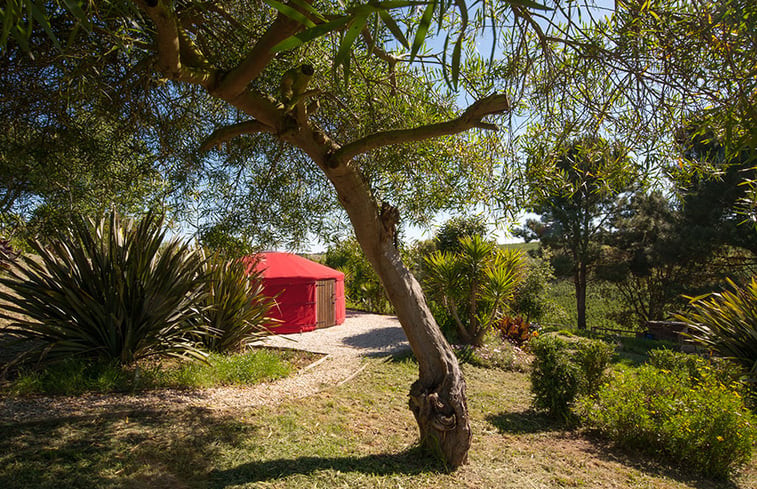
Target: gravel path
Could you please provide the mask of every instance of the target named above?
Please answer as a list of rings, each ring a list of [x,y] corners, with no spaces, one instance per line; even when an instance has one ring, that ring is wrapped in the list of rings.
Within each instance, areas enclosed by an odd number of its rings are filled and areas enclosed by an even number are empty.
[[[364,368],[363,357],[381,357],[409,350],[409,346],[397,319],[392,316],[384,316],[348,311],[344,325],[300,334],[274,336],[264,339],[261,343],[266,346],[298,349],[324,354],[323,358],[292,376],[272,382],[246,387],[221,387],[195,391],[161,390],[135,394],[87,394],[75,397],[45,396],[18,398],[0,397],[0,424],[12,424],[70,417],[96,417],[104,414],[113,415],[152,411],[156,412],[193,407],[221,411],[275,404],[287,399],[305,397],[350,380]]]

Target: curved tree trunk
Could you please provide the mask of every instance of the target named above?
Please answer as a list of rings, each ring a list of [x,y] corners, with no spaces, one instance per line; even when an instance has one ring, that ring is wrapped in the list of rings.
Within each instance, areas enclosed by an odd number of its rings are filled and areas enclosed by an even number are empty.
[[[365,183],[357,172],[348,166],[336,170],[324,169],[350,218],[357,238],[367,258],[373,266],[383,285],[405,332],[419,365],[419,379],[411,386],[409,405],[419,426],[421,443],[442,457],[449,466],[455,467],[466,463],[472,437],[468,414],[465,382],[455,355],[432,316],[420,286],[414,277],[401,261],[400,254],[395,244],[395,236],[398,214],[396,209],[386,204],[379,207]]]

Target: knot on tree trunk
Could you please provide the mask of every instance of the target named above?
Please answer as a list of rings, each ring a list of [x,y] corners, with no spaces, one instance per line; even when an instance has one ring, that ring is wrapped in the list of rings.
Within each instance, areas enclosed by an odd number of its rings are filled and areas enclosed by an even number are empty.
[[[386,202],[382,202],[380,213],[379,213],[382,226],[389,241],[391,241],[397,248],[397,234],[396,229],[398,222],[399,224],[400,216],[399,209]]]
[[[425,389],[420,392],[414,392],[419,386],[417,382],[413,386],[410,396],[410,407],[416,417],[421,417],[426,420],[436,431],[445,432],[453,430],[457,426],[456,415],[453,408],[441,400],[438,392],[429,392]]]

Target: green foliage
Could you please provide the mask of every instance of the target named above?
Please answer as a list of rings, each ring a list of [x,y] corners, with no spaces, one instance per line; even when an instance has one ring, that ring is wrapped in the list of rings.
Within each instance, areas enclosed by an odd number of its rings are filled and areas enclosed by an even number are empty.
[[[425,282],[430,295],[443,305],[455,323],[459,340],[465,343],[480,346],[485,335],[508,308],[514,293],[521,279],[523,261],[522,254],[517,251],[503,251],[494,244],[478,236],[460,238],[458,252],[436,252],[426,258],[428,273]]]
[[[165,355],[203,357],[189,339],[200,332],[197,326],[200,316],[197,305],[204,295],[202,266],[203,256],[177,240],[166,241],[161,218],[150,212],[140,221],[123,220],[113,213],[97,222],[76,218],[69,233],[50,238],[45,245],[35,241],[31,246],[37,257],[25,256],[0,280],[11,292],[0,292],[0,299],[5,301],[2,317],[11,320],[11,333],[32,346],[31,352],[46,360],[53,361],[79,356],[126,364],[142,358]]]
[[[572,409],[575,399],[580,395],[590,395],[598,390],[604,378],[606,369],[615,349],[610,345],[601,341],[578,338],[565,339],[553,334],[546,334],[533,339],[528,345],[534,356],[531,373],[532,391],[534,398],[534,406],[538,409],[546,410],[550,416],[567,421],[573,418]]]
[[[599,137],[588,135],[551,149],[540,146],[548,143],[540,141],[530,150],[527,172],[531,195],[531,211],[541,215],[541,221],[530,220],[519,233],[528,240],[535,238],[554,253],[554,261],[567,260],[570,273],[575,283],[577,322],[579,329],[586,329],[586,288],[590,268],[598,261],[600,249],[599,236],[605,231],[616,200],[621,193],[629,190],[635,183],[634,168],[628,157],[628,150],[618,143],[611,143]]]
[[[652,366],[661,370],[666,370],[687,376],[695,381],[700,380],[704,374],[712,376],[722,384],[735,388],[739,386],[742,375],[740,367],[729,360],[715,357],[706,359],[694,354],[689,354],[678,352],[665,348],[649,350],[647,363]]]
[[[74,395],[89,391],[104,392],[111,392],[129,390],[127,386],[134,376],[113,362],[92,362],[75,357],[65,359],[51,367],[41,370],[21,370],[18,377],[9,385],[9,392],[15,395],[46,394]]]
[[[757,437],[756,419],[745,407],[742,397],[729,386],[724,385],[704,368],[700,368],[696,379],[688,375],[687,368],[679,370],[663,370],[646,364],[638,369],[618,372],[592,396],[585,396],[577,404],[576,410],[583,423],[622,446],[635,448],[656,455],[663,455],[708,477],[726,477],[733,469],[750,460]]]
[[[467,237],[471,238],[474,237],[484,238],[487,233],[486,225],[482,218],[477,216],[461,217],[454,217],[443,224],[436,233],[433,240],[436,250],[442,252],[456,252],[460,250],[460,239]]]
[[[202,313],[204,332],[199,337],[199,342],[206,350],[218,353],[234,352],[245,349],[250,343],[269,333],[266,327],[271,321],[267,316],[275,301],[263,293],[262,272],[250,268],[249,274],[244,263],[238,260],[229,260],[219,255],[205,261],[205,275],[207,292],[202,303]]]
[[[549,262],[549,256],[536,258],[528,257],[524,272],[524,278],[517,289],[511,307],[514,314],[524,316],[527,322],[538,322],[555,306],[551,299],[551,283],[554,279],[553,269]]]
[[[705,297],[691,298],[691,310],[675,316],[679,320],[689,323],[689,334],[693,339],[721,356],[739,364],[751,385],[757,385],[757,281],[753,278],[747,286],[740,287],[729,280],[731,289]]]
[[[281,360],[280,356],[272,352],[264,350],[251,350],[247,352],[230,355],[211,354],[206,362],[188,362],[175,369],[170,369],[155,375],[154,383],[160,382],[163,386],[178,388],[205,388],[222,385],[238,385],[253,384],[277,379],[288,375],[292,372],[290,366]]]
[[[586,319],[588,328],[597,327],[620,328],[626,325],[617,322],[622,318],[622,308],[620,304],[621,298],[614,284],[600,280],[591,280],[587,283],[586,304]],[[566,279],[558,279],[550,283],[549,305],[541,321],[541,325],[547,326],[575,330],[577,323],[577,312],[575,306],[575,286],[572,280]]]
[[[553,335],[544,335],[531,342],[530,348],[535,357],[532,364],[531,379],[534,398],[534,406],[538,409],[546,410],[550,416],[566,420],[570,418],[570,412],[571,404],[579,392],[580,372],[578,365],[571,361],[565,340]]]
[[[393,313],[393,309],[387,298],[381,283],[356,240],[352,239],[347,239],[330,246],[326,252],[323,261],[327,266],[337,269],[345,274],[345,299],[348,307],[361,310],[383,314]]]

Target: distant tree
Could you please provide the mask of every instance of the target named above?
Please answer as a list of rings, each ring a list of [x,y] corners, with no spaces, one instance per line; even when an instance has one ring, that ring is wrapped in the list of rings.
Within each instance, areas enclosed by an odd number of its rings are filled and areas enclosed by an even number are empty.
[[[679,132],[678,138],[681,145],[680,164],[671,170],[674,194],[667,197],[659,191],[637,193],[623,200],[612,222],[612,232],[606,236],[604,255],[599,270],[600,276],[615,282],[629,310],[628,316],[638,324],[651,320],[664,320],[685,304],[683,294],[694,296],[722,289],[728,278],[744,285],[757,268],[757,229],[749,223],[745,223],[739,207],[747,192],[743,180],[754,178],[753,157],[746,148],[729,158],[714,133],[693,128]]]
[[[517,288],[512,301],[511,308],[513,314],[520,315],[528,322],[538,322],[553,306],[549,298],[550,282],[555,278],[553,268],[550,263],[549,253],[545,251],[540,257],[525,257],[525,266],[523,272],[523,279]]]
[[[596,136],[586,136],[575,140],[555,151],[544,153],[532,153],[529,157],[527,172],[532,203],[529,210],[541,215],[540,221],[530,220],[517,233],[528,241],[538,239],[542,245],[552,250],[556,260],[565,259],[575,286],[578,329],[586,329],[586,290],[589,271],[599,258],[600,244],[598,238],[607,227],[620,194],[629,190],[633,181],[631,167],[627,153],[620,144],[608,142]]]
[[[353,237],[335,243],[328,248],[323,258],[323,262],[328,266],[342,271],[345,275],[345,294],[348,305],[357,309],[384,314],[392,313],[392,307],[384,291],[379,278],[371,267],[357,241]]]
[[[453,252],[460,249],[460,239],[466,237],[476,237],[485,238],[488,233],[484,220],[479,216],[459,216],[450,219],[442,225],[436,233],[433,241],[437,250],[443,252]]]

